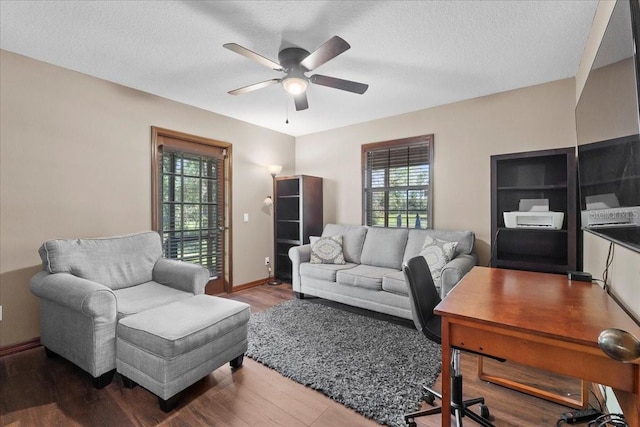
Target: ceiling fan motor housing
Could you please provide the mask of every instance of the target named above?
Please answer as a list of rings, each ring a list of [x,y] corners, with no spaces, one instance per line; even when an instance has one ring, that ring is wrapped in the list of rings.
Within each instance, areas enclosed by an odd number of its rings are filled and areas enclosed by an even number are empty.
[[[286,72],[294,71],[298,71],[301,73],[309,71],[300,64],[310,53],[305,49],[294,47],[289,48],[285,48],[279,52],[278,57],[280,65],[284,68]]]

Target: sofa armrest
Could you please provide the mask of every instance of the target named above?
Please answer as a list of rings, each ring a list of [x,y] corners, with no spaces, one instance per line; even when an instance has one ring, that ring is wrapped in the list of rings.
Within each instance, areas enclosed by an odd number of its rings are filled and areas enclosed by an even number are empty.
[[[194,295],[203,294],[206,285],[210,278],[209,270],[199,265],[180,261],[162,258],[156,262],[152,272],[153,280],[158,283],[183,291],[193,293]]]
[[[444,298],[447,294],[462,278],[465,275],[478,263],[478,259],[476,253],[470,254],[462,254],[453,259],[443,267],[441,274],[441,290],[440,288],[441,298]]]
[[[30,281],[30,288],[32,293],[37,296],[81,313],[88,317],[95,318],[102,318],[106,320],[115,320],[117,310],[116,297],[111,289],[101,284],[66,273],[59,273],[51,274],[43,271],[36,274]]]
[[[292,287],[293,291],[297,292],[301,292],[300,265],[302,263],[310,261],[311,247],[310,243],[305,245],[290,247],[288,254],[292,264]]]

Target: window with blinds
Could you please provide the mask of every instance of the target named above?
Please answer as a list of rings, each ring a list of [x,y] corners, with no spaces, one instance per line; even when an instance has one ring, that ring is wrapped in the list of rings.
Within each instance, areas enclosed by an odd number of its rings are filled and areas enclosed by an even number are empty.
[[[184,152],[168,147],[161,149],[161,169],[160,208],[162,213],[161,232],[165,257],[202,265],[209,270],[212,277],[220,277],[222,270],[223,254],[220,219],[222,215],[219,190],[222,177],[222,159]]]
[[[432,228],[432,189],[433,135],[423,135],[423,136],[363,145],[362,150],[363,178],[363,222],[369,226],[416,228]]]

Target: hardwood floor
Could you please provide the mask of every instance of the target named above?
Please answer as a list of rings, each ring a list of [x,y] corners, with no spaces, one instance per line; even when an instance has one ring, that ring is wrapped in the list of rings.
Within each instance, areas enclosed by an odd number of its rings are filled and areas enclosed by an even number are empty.
[[[290,380],[246,357],[242,368],[232,374],[228,363],[186,390],[178,409],[168,414],[160,410],[155,396],[140,387],[127,390],[118,374],[110,385],[101,390],[93,389],[89,375],[62,358],[47,359],[41,347],[0,358],[0,424],[14,426],[236,426],[377,426],[378,424],[333,401],[320,393]],[[463,354],[461,363],[464,376],[465,397],[484,396],[497,426],[554,426],[560,414],[569,408],[477,380],[475,356]],[[579,381],[560,377],[519,366],[488,361],[484,364],[486,369],[519,380],[568,394],[579,393]],[[231,294],[226,297],[249,303],[255,313],[294,297],[290,285],[283,284],[273,287],[265,285]],[[438,415],[416,419],[419,426],[439,426],[442,419]],[[440,390],[440,378],[434,387]],[[597,407],[597,401],[591,396],[592,403]]]

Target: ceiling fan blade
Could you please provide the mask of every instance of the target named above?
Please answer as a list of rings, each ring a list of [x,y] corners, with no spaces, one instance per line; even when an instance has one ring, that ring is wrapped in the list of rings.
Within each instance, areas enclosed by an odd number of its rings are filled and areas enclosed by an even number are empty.
[[[310,71],[317,68],[350,48],[350,45],[343,39],[338,36],[334,36],[300,62],[303,67]]]
[[[334,88],[355,93],[360,94],[365,93],[368,88],[367,84],[346,80],[336,78],[323,75],[312,75],[309,79],[312,83],[320,85]]]
[[[261,64],[278,71],[282,71],[283,70],[281,65],[265,57],[254,52],[235,43],[227,43],[222,46],[230,50],[246,57]]]
[[[302,92],[302,93],[295,95],[294,94],[294,99],[296,110],[297,111],[299,111],[304,110],[308,108],[308,102],[306,94],[306,92]]]
[[[273,79],[254,84],[233,90],[228,92],[229,94],[234,95],[238,95],[247,93],[256,90],[275,84],[279,83],[282,79]]]

